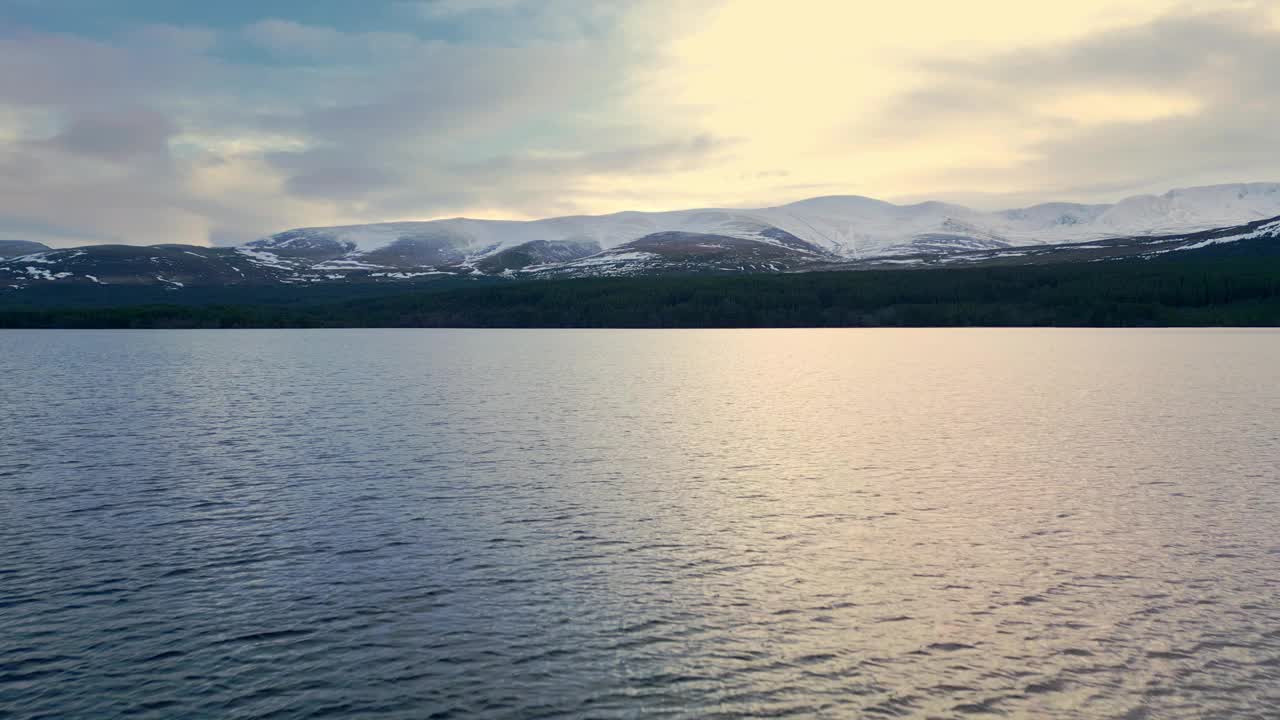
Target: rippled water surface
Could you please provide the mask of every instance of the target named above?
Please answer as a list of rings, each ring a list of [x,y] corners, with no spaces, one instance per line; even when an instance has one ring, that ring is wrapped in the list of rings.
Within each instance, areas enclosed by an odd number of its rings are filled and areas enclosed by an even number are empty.
[[[1280,703],[1280,333],[1267,331],[898,330],[629,331],[412,331],[0,332],[0,718],[603,717],[797,717],[1278,718]]]

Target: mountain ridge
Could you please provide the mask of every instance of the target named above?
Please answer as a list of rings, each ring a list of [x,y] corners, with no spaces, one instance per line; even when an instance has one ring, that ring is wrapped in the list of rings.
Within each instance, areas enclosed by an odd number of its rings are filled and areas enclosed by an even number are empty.
[[[721,234],[752,240],[761,228],[773,226],[839,255],[905,254],[918,238],[950,233],[963,237],[967,233],[1014,245],[1059,243],[1121,236],[1199,231],[1280,215],[1280,183],[1259,182],[1176,188],[1159,195],[1134,195],[1110,204],[1089,204],[1051,201],[1030,206],[987,212],[937,200],[901,205],[861,195],[820,196],[763,208],[700,208],[651,212],[625,211],[600,215],[572,215],[521,221],[460,217],[443,219],[297,228],[249,242],[256,247],[272,247],[281,236],[326,236],[353,243],[357,252],[376,250],[397,239],[422,234],[464,241],[468,249],[503,249],[531,241],[590,240],[607,249],[655,232],[679,231]]]
[[[0,290],[20,290],[33,284],[154,285],[179,290],[189,285],[244,285],[358,282],[427,282],[447,277],[548,278],[678,274],[776,272],[968,263],[1047,262],[1134,257],[1193,244],[1200,233],[1215,232],[1228,243],[1260,231],[1268,241],[1279,233],[1280,183],[1251,183],[1172,190],[1162,195],[1135,196],[1111,205],[1052,203],[988,213],[936,201],[902,206],[862,196],[824,196],[757,210],[696,209],[649,213],[630,211],[602,216],[570,216],[532,221],[443,220],[292,229],[238,246],[210,247],[174,244],[147,246],[103,245],[53,250],[37,244],[12,246],[45,249],[0,258]]]

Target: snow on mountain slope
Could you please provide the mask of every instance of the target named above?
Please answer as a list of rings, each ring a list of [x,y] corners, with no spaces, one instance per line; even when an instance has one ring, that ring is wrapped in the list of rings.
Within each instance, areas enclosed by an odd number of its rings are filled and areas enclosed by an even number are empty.
[[[1099,217],[1095,224],[1101,232],[1108,234],[1145,234],[1152,235],[1220,227],[1278,215],[1277,209],[1280,205],[1280,184],[1258,184],[1226,185],[1173,190],[1160,196],[1140,196],[1128,198],[1111,207]]]
[[[1187,259],[1218,257],[1274,257],[1280,254],[1280,219],[1280,215],[1240,224],[1186,233],[1119,236],[1088,242],[1011,246],[1001,241],[941,233],[917,236],[912,244],[870,257],[841,257],[775,227],[762,231],[758,238],[677,231],[655,232],[603,250],[595,241],[532,241],[481,256],[464,254],[448,243],[460,236],[456,231],[441,233],[439,228],[362,253],[351,242],[304,234],[283,238],[272,248],[257,244],[235,247],[97,245],[44,251],[0,259],[0,295],[37,286],[77,286],[91,289],[148,286],[175,292],[184,288],[284,285],[463,282],[498,279],[796,272],[895,268],[1004,266],[1137,260],[1169,255]],[[1056,221],[1062,208],[1041,211],[1041,222],[1069,225],[1071,221]],[[957,233],[966,225],[952,219],[950,230]]]
[[[1214,246],[1240,244],[1253,240],[1272,239],[1280,239],[1280,219],[1270,222],[1250,224],[1239,228],[1228,228],[1220,231],[1201,233],[1191,238],[1189,242],[1174,245],[1170,250],[1163,249],[1156,252],[1201,250]]]
[[[1169,234],[1229,226],[1280,215],[1280,183],[1252,183],[1172,190],[1160,196],[1135,196],[1111,205],[1052,203],[991,213],[939,202],[899,205],[859,196],[820,197],[776,207],[756,209],[699,209],[662,212],[625,212],[601,216],[570,216],[531,221],[495,221],[464,218],[292,230],[249,244],[262,250],[325,253],[348,259],[371,258],[386,265],[470,262],[510,248],[536,242],[594,243],[605,251],[656,233],[677,232],[731,237],[777,245],[799,242],[844,258],[860,258],[1090,241],[1109,237]]]
[[[835,260],[835,256],[793,238],[777,237],[775,242],[721,235],[675,231],[665,231],[643,237],[592,255],[557,264],[526,268],[530,275],[540,277],[581,277],[635,275],[762,272],[777,272]]]
[[[572,216],[530,221],[502,221],[459,218],[429,221],[296,229],[255,241],[251,245],[265,248],[292,247],[302,244],[311,247],[327,243],[344,245],[357,254],[378,251],[402,241],[426,241],[447,244],[459,250],[482,254],[539,241],[593,242],[604,248],[609,248],[658,232],[673,231],[723,235],[768,241],[769,222],[754,216],[752,211],[701,209],[653,213],[626,212],[602,216]]]

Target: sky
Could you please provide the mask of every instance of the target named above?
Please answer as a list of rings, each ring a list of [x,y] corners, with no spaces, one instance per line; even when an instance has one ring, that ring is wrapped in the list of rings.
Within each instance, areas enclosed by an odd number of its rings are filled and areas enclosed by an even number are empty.
[[[226,0],[212,4],[155,0],[0,0],[0,237],[64,246],[88,243],[235,244],[293,227],[463,216],[514,219],[633,210],[770,206],[818,195],[857,194],[895,201],[946,200],[991,210],[1049,200],[1097,202],[1211,182],[1280,181],[1280,0],[1001,0],[866,2],[858,0]]]

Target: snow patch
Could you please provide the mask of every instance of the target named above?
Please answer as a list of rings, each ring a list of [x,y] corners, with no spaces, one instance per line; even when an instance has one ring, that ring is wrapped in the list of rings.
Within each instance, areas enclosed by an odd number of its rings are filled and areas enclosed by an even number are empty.
[[[286,270],[294,270],[293,266],[286,264],[275,254],[245,246],[241,246],[234,249],[240,254],[244,256],[249,260],[260,266]]]
[[[48,270],[31,266],[25,266],[26,273],[33,278],[49,281],[57,280],[73,276],[75,273],[67,272],[62,272],[54,273]]]
[[[419,277],[437,275],[448,275],[453,274],[443,271],[426,271],[422,272],[398,272],[370,273],[369,277],[383,277],[397,279],[409,279]]]
[[[1174,249],[1176,251],[1195,250],[1215,245],[1273,236],[1280,231],[1280,221],[1264,225],[1251,232],[1242,234],[1208,239],[1189,245],[1182,246]]]
[[[654,253],[639,251],[629,251],[631,252],[603,253],[574,261],[568,265],[577,266],[606,265],[620,263],[650,261],[661,259],[661,256]]]
[[[377,265],[355,260],[330,260],[313,265],[312,269],[323,271],[334,270],[381,270],[386,269],[385,266]]]

